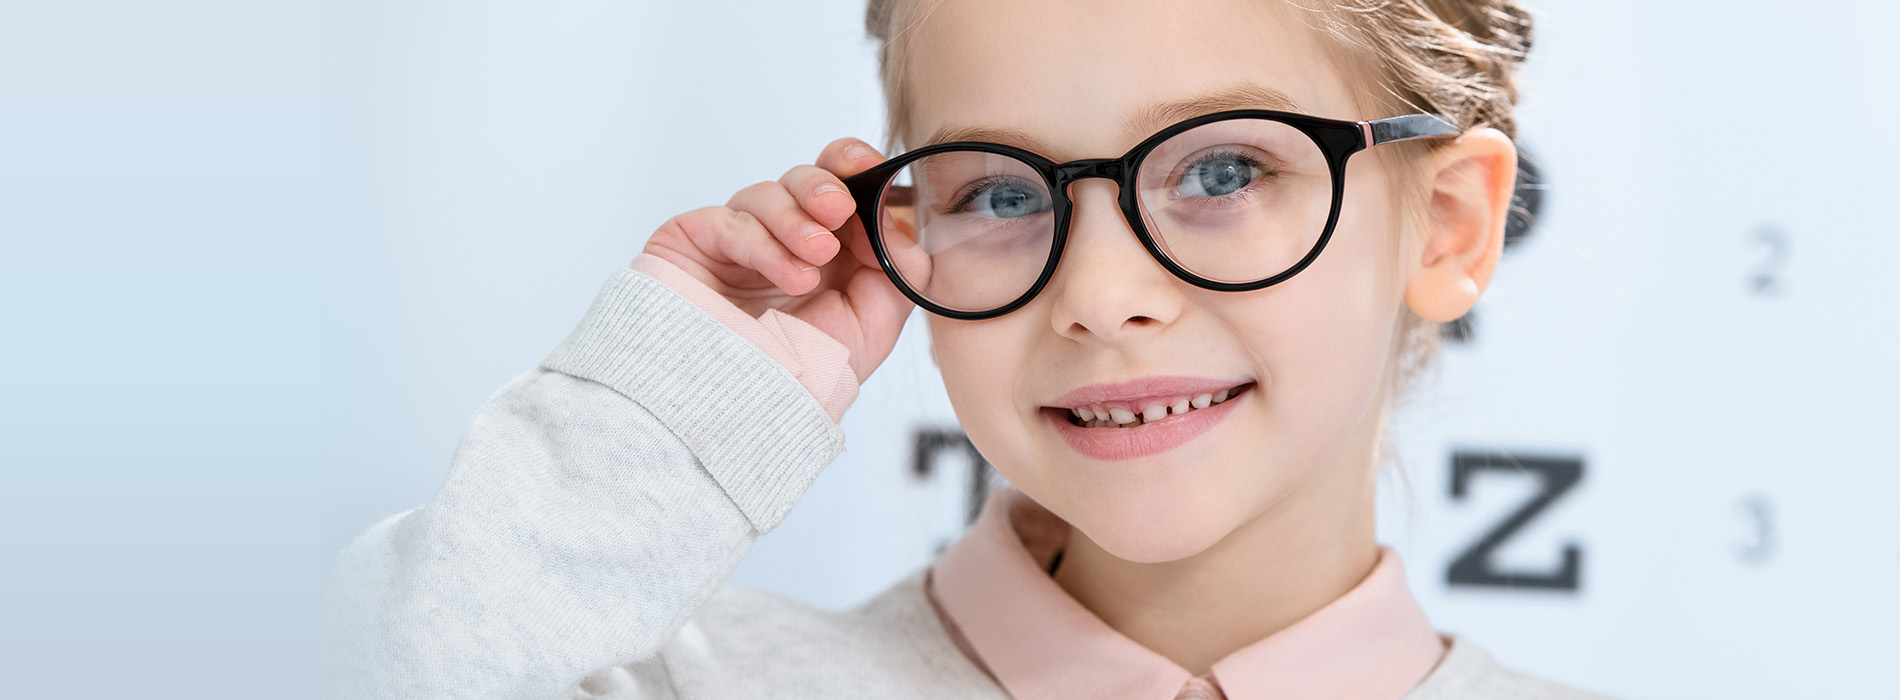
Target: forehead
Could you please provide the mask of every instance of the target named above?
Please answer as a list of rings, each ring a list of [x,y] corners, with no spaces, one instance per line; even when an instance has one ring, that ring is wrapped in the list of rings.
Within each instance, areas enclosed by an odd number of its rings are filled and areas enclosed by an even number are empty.
[[[1035,143],[1019,143],[1059,160],[1118,155],[1156,130],[1189,115],[1156,106],[1213,97],[1204,111],[1243,107],[1285,109],[1288,105],[1236,103],[1264,100],[1263,92],[1285,93],[1304,114],[1357,120],[1343,76],[1324,52],[1323,39],[1283,0],[915,0],[920,17],[908,29],[905,87],[912,109],[907,131],[916,143],[935,134],[994,129],[1017,131]]]

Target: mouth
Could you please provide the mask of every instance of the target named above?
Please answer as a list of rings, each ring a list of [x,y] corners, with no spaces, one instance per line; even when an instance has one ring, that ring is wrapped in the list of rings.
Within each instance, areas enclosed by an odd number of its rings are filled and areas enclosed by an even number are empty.
[[[1210,392],[1165,395],[1129,400],[1102,401],[1069,408],[1067,419],[1072,426],[1085,428],[1127,429],[1169,420],[1222,404],[1239,396],[1256,385],[1250,381]]]
[[[1189,390],[1178,393],[1147,390],[1120,393],[1125,396],[1131,393],[1154,394],[1137,398],[1117,399],[1097,398],[1107,393],[1099,391],[1093,397],[1082,393],[1073,401],[1068,397],[1061,401],[1069,406],[1043,406],[1040,410],[1052,430],[1077,453],[1090,459],[1107,462],[1124,461],[1161,454],[1186,444],[1211,430],[1253,397],[1257,382],[1249,381],[1213,390],[1205,381],[1185,385]]]
[[[1045,405],[1042,411],[1063,411],[1071,425],[1080,428],[1136,428],[1198,411],[1204,411],[1245,394],[1257,382],[1247,381],[1216,389],[1205,386],[1182,386],[1136,398],[1104,398],[1103,393],[1082,390],[1061,401],[1062,405]]]

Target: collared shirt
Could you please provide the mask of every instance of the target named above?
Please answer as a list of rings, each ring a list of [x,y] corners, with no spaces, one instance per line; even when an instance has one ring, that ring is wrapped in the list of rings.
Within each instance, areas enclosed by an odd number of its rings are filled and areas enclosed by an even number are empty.
[[[1201,698],[1236,700],[1397,700],[1431,673],[1446,648],[1407,589],[1398,554],[1383,545],[1372,573],[1344,595],[1290,626],[1227,655],[1200,676],[1117,632],[1060,588],[1046,571],[1068,538],[1068,525],[1017,489],[993,490],[976,524],[932,567],[926,588],[958,646],[1018,700],[1122,698],[1159,700]]]

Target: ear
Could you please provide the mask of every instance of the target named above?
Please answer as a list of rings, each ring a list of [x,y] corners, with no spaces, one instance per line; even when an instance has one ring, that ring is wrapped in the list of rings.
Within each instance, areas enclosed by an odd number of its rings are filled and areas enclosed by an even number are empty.
[[[1408,307],[1427,320],[1441,322],[1454,320],[1471,310],[1495,272],[1503,245],[1505,228],[1516,180],[1517,158],[1515,144],[1499,130],[1489,127],[1469,132],[1432,153],[1433,164],[1426,175],[1434,180],[1430,201],[1429,231],[1422,252],[1409,273],[1403,298]]]

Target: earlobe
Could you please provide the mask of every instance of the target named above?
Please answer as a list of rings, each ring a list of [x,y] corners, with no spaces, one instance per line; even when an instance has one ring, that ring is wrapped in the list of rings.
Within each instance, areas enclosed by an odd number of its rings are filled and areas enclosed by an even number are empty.
[[[1517,163],[1515,144],[1495,127],[1470,132],[1431,154],[1434,162],[1427,176],[1433,178],[1433,188],[1428,197],[1430,210],[1424,244],[1405,285],[1404,301],[1419,317],[1438,322],[1452,321],[1468,312],[1477,302],[1495,270],[1503,245],[1505,226],[1514,191]]]

